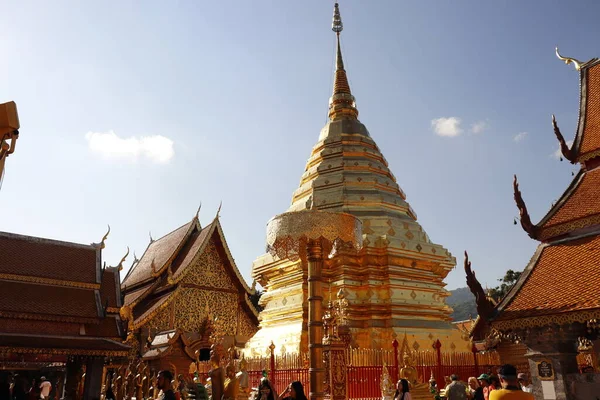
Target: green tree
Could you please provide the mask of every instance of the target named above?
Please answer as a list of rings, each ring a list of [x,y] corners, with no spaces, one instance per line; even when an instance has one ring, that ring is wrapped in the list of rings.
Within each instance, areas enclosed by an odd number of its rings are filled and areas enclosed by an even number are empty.
[[[505,296],[519,279],[522,272],[509,269],[505,274],[503,278],[497,280],[502,283],[498,286],[489,290],[488,295],[498,302]]]

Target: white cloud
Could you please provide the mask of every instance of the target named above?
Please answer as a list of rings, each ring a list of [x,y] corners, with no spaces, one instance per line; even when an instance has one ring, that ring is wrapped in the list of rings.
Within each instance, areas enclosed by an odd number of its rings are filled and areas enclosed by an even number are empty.
[[[483,132],[489,128],[489,126],[487,122],[485,121],[477,121],[471,125],[471,132],[475,134],[478,134]]]
[[[515,135],[514,134],[513,140],[518,143],[519,142],[520,142],[526,138],[528,134],[528,132],[521,132]]]
[[[431,120],[431,125],[435,133],[440,136],[449,137],[455,137],[461,134],[462,130],[460,126],[461,122],[461,119],[457,117],[451,117],[447,118],[439,118]]]
[[[560,159],[562,157],[562,153],[560,148],[560,144],[559,143],[558,149],[552,154],[550,155],[556,159]],[[569,140],[571,141],[567,141],[566,143],[569,148],[571,148],[573,144],[573,140]]]
[[[107,132],[88,132],[85,136],[90,150],[103,156],[108,158],[119,159],[124,159],[130,161],[136,161],[140,158],[144,158],[155,163],[167,163],[174,155],[173,141],[166,137],[160,135],[122,138],[118,136],[112,130]]]

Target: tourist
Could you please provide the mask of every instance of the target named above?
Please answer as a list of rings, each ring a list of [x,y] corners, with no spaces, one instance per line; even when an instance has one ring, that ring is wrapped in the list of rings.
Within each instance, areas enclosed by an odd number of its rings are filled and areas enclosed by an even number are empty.
[[[28,400],[39,400],[40,398],[40,394],[39,387],[36,383],[36,381],[34,378],[32,381],[32,385],[29,390],[28,393]]]
[[[163,370],[158,373],[157,380],[157,388],[161,390],[162,394],[159,396],[159,400],[176,400],[174,392],[171,385],[172,385],[173,375],[169,370]]]
[[[263,379],[260,383],[257,393],[256,392],[255,400],[275,400],[275,396],[274,391],[269,380],[267,379]]]
[[[277,400],[281,400],[285,399],[287,400],[291,399],[296,400],[307,400],[302,383],[298,381],[294,381],[279,395]]]
[[[51,381],[47,380],[43,375],[41,378],[41,382],[39,387],[40,389],[40,396],[41,400],[49,398],[52,387]]]
[[[459,381],[459,378],[455,373],[450,376],[451,383],[446,386],[445,391],[445,395],[448,400],[466,400],[467,396],[467,388],[463,383]]]
[[[518,376],[518,380],[521,388],[524,392],[528,393],[532,393],[533,389],[533,385],[531,383],[527,374],[523,373],[519,373]]]
[[[468,380],[468,388],[469,398],[473,400],[484,400],[483,393],[483,389],[479,384],[476,377],[469,377]]]
[[[480,375],[477,379],[482,389],[483,399],[484,400],[488,400],[489,398],[489,393],[491,390],[489,383],[490,377],[489,375],[484,373]]]
[[[499,371],[499,376],[502,388],[497,389],[490,393],[489,400],[534,400],[534,396],[530,393],[526,393],[520,389],[517,376],[517,371],[515,367],[509,364],[504,364]]]
[[[410,391],[409,384],[408,380],[404,379],[402,379],[397,382],[397,388],[394,396],[394,400],[411,400],[411,394],[408,392]]]

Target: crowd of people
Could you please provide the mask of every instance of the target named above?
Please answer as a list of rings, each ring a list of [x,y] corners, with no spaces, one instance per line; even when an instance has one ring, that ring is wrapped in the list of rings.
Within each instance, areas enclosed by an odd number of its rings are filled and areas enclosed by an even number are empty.
[[[530,380],[527,374],[523,373],[517,373],[517,369],[513,365],[505,364],[498,371],[497,375],[482,374],[478,377],[470,377],[465,385],[456,374],[450,377],[451,382],[446,386],[443,392],[444,397],[448,400],[533,400],[532,387]],[[401,398],[399,397],[394,400],[410,400],[410,398]],[[400,381],[398,385],[400,388]]]

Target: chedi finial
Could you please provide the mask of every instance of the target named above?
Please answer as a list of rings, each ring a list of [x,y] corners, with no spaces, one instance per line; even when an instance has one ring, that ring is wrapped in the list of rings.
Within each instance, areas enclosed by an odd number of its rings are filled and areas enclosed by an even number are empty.
[[[339,10],[339,4],[336,2],[334,6],[334,11],[332,25],[332,31],[333,31],[338,34],[343,30],[343,24],[341,18],[341,16]]]

